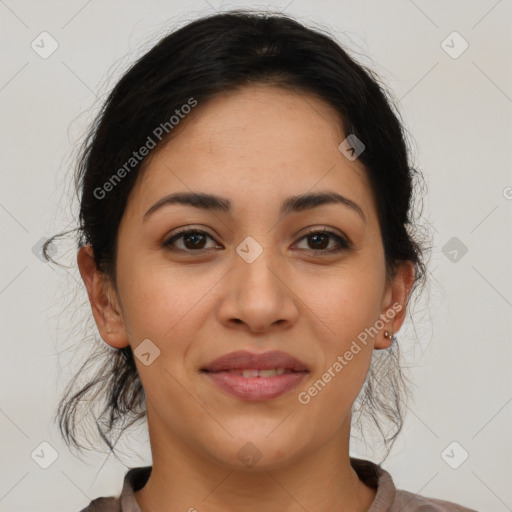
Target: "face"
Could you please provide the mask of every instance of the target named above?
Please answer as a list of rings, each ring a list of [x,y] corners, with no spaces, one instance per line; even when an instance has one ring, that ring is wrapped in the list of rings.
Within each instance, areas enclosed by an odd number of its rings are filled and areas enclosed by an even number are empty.
[[[145,391],[151,435],[191,449],[220,464],[241,466],[240,455],[250,442],[261,457],[257,466],[267,468],[289,463],[314,452],[349,425],[351,408],[366,378],[373,349],[388,347],[382,331],[397,332],[400,315],[361,342],[365,329],[369,329],[403,299],[401,281],[386,282],[384,255],[374,199],[363,167],[359,160],[349,161],[337,147],[345,138],[337,113],[319,99],[264,86],[252,86],[201,104],[180,124],[178,135],[151,156],[148,165],[132,191],[118,232],[117,277],[118,326],[110,329],[98,321],[102,337],[116,348],[130,344],[133,352],[150,354],[134,358]],[[241,398],[218,386],[202,369],[218,357],[241,349],[257,354],[277,350],[295,357],[307,367],[292,389],[267,399]],[[161,202],[166,196],[180,192],[209,194],[221,199],[214,209],[177,202]],[[338,194],[342,201],[286,202],[290,197],[321,193]]]

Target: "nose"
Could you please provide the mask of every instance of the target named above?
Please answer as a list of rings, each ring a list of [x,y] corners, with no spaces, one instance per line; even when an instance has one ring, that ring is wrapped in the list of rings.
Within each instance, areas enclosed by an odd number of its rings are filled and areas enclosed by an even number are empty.
[[[218,312],[220,322],[227,327],[250,331],[259,334],[272,332],[278,329],[288,329],[297,321],[299,314],[299,299],[293,292],[293,286],[282,265],[277,258],[273,258],[270,250],[264,250],[262,254],[255,260],[249,263],[236,254],[234,258],[234,268],[229,272],[224,281],[224,290]]]

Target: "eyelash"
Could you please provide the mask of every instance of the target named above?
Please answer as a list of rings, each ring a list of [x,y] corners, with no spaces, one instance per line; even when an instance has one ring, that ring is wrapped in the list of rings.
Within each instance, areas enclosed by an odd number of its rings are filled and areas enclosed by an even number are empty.
[[[322,235],[331,237],[342,247],[334,250],[319,250],[309,249],[315,256],[328,255],[351,249],[351,245],[348,240],[334,232],[323,229],[313,229],[301,237],[299,241],[314,235]],[[208,237],[213,240],[213,238],[206,232],[196,229],[186,229],[175,234],[169,239],[162,243],[163,247],[180,252],[197,253],[207,250],[207,249],[192,250],[188,249],[180,249],[172,248],[172,244],[177,240],[191,234],[199,234]]]

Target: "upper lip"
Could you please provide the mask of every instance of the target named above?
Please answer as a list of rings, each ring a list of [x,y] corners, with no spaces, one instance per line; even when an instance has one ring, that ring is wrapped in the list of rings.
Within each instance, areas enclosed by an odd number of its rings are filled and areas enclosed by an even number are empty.
[[[258,354],[247,351],[236,351],[224,355],[211,362],[201,370],[212,372],[239,369],[267,369],[282,368],[299,372],[304,371],[309,371],[305,363],[290,355],[281,351],[271,351]]]

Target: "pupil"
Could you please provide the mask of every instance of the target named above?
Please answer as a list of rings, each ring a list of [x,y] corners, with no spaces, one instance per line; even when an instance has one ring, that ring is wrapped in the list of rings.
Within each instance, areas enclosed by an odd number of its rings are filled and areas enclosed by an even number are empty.
[[[327,238],[325,235],[319,234],[312,235],[312,237],[315,240],[314,245],[318,248],[324,249],[325,247],[325,242]],[[324,243],[321,248],[318,243],[317,244],[318,238],[323,238]]]
[[[202,240],[200,240],[205,238],[202,235],[198,234],[193,234],[191,235],[187,235],[185,238],[186,242],[184,243],[186,244],[188,249],[187,241],[192,240],[190,239],[195,239],[199,238],[200,239],[195,241],[197,242],[192,242],[192,247],[193,247],[197,248],[200,244]]]

